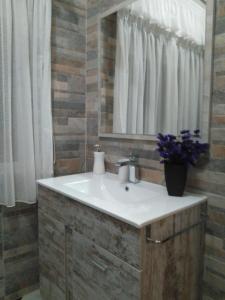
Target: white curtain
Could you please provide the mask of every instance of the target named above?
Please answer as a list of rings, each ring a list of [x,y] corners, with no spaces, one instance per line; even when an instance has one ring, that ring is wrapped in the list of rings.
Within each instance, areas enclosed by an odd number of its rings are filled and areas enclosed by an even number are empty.
[[[162,27],[168,31],[174,32],[177,36],[184,37],[191,40],[197,44],[201,45],[205,44],[205,26],[206,8],[204,3],[199,0],[139,0],[130,5],[129,9],[132,14],[139,16],[143,19],[147,20],[151,24],[158,24]]]
[[[113,132],[125,134],[149,134],[153,135],[159,132],[168,132],[176,134],[182,129],[195,129],[200,127],[200,110],[202,97],[205,21],[203,17],[204,9],[191,0],[185,2],[194,4],[192,11],[187,9],[187,18],[184,17],[184,0],[140,0],[131,5],[129,9],[121,10],[117,17],[117,44],[114,89],[114,95]],[[197,18],[200,14],[202,18],[201,31],[196,28],[197,35],[187,35],[185,24],[194,20],[199,26]],[[168,13],[175,10],[179,18],[170,18]],[[199,7],[198,13],[193,9]]]
[[[34,203],[36,200],[36,179],[52,176],[53,170],[52,119],[51,114],[51,66],[50,58],[51,10],[51,0],[0,0],[0,204],[8,206],[14,206],[16,201],[28,203]]]

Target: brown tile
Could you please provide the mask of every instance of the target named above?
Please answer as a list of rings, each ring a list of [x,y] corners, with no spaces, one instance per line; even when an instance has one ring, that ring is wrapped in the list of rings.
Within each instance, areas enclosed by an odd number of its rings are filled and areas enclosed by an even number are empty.
[[[214,115],[212,118],[212,120],[213,124],[224,125],[225,125],[225,115]]]
[[[211,148],[212,157],[218,159],[225,159],[225,145],[212,145]]]
[[[55,170],[56,176],[62,175],[66,175],[71,174],[78,173],[82,172],[82,169],[84,162],[85,161],[80,159],[82,158],[75,158],[71,159],[67,158],[69,159],[58,159],[56,162]]]

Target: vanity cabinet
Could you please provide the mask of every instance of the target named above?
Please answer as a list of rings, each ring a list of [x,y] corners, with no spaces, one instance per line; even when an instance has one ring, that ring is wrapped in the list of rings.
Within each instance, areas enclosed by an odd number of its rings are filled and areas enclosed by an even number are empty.
[[[204,202],[141,228],[137,228],[46,188],[39,185],[39,243],[40,265],[40,287],[43,300],[187,300],[201,300],[201,279],[203,271],[204,227],[203,219],[206,212],[206,203]]]

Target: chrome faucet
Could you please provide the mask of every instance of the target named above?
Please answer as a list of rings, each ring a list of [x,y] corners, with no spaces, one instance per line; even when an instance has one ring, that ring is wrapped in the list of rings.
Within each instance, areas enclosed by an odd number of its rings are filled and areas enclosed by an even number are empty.
[[[120,167],[124,166],[129,165],[130,161],[129,158],[126,158],[118,160],[115,164],[115,166]]]
[[[130,162],[128,158],[124,158],[126,159],[121,159],[115,164],[118,168],[118,177],[120,182],[122,183],[126,183],[128,181],[129,175],[129,162]]]
[[[126,182],[127,180],[131,183],[133,183],[135,184],[139,182],[139,169],[137,165],[138,157],[133,154],[130,154],[129,158],[121,159],[115,164],[119,169],[118,175],[121,182]]]
[[[131,153],[129,157],[129,182],[133,183],[135,184],[139,182],[139,169],[137,165],[138,157],[135,155]]]

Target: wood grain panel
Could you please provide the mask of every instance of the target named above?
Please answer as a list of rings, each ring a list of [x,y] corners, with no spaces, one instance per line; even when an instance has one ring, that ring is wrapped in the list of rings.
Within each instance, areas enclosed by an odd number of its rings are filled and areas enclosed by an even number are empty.
[[[204,239],[204,222],[202,224],[194,227],[189,231],[185,232],[162,244],[154,244],[144,242],[143,249],[143,289],[143,300],[153,299],[162,300],[199,300],[201,297],[201,291],[203,267]],[[153,239],[162,240],[170,237],[184,229],[196,224],[202,220],[201,212],[205,212],[205,205],[201,205],[184,211],[155,223],[151,225],[151,236]]]
[[[74,200],[72,200],[42,187],[39,187],[39,208],[46,214],[65,224],[73,227],[78,232],[83,234],[98,245],[135,267],[140,267],[141,263],[141,241],[140,230],[128,224],[126,224],[96,210],[81,204]]]
[[[66,291],[65,282],[66,278],[65,269],[65,225],[45,214],[39,209],[39,257],[41,285],[41,293],[43,298],[47,300],[65,300],[65,289]]]
[[[71,257],[69,267],[71,268],[72,278],[70,298],[76,300],[116,300],[120,299],[127,300],[133,300],[140,299],[141,277],[141,271],[134,268],[128,264],[97,245],[83,235],[73,230],[71,231],[72,247],[72,253],[70,253]]]

